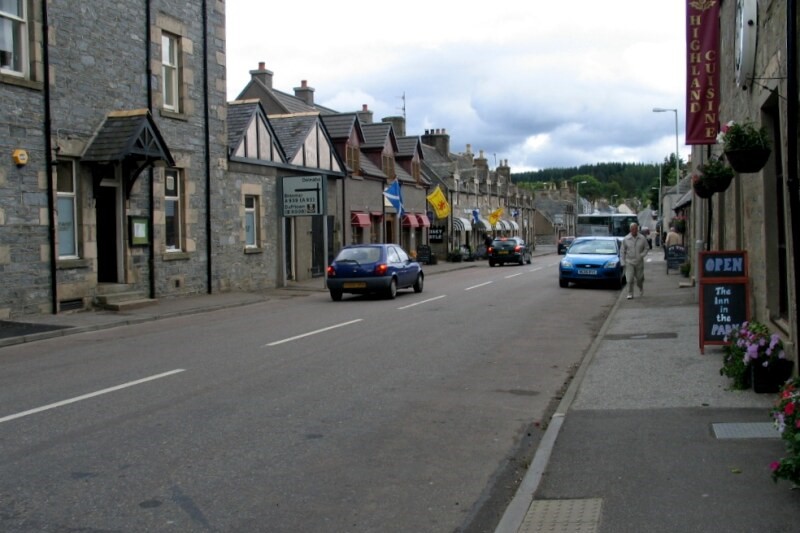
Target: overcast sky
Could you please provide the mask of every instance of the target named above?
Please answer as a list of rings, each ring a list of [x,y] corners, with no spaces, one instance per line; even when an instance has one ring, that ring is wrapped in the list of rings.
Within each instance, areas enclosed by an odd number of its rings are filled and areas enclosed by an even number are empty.
[[[690,150],[684,145],[685,77],[685,2],[677,0],[494,0],[490,1],[408,0],[387,3],[362,0],[279,2],[252,0],[227,0],[227,98],[235,99],[261,61],[274,73],[274,88],[290,94],[305,79],[314,90],[315,102],[341,112],[358,111],[366,103],[376,120],[406,114],[406,135],[422,135],[426,129],[446,129],[450,136],[452,152],[464,152],[469,143],[474,154],[483,149],[491,167],[507,158],[512,172],[610,161],[659,162],[675,151],[675,114],[651,112],[654,107],[678,108],[679,153],[685,161]]]

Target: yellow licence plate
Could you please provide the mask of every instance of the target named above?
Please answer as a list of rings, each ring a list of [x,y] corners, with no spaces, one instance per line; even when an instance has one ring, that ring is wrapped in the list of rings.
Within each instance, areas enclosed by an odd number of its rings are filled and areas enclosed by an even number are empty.
[[[347,289],[351,289],[366,288],[366,283],[364,282],[347,282],[343,284],[343,288]]]

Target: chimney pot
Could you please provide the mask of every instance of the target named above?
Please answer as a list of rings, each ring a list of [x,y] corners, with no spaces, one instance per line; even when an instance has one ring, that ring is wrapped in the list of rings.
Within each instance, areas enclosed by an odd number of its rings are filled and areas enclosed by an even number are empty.
[[[362,111],[368,111],[368,105],[366,104],[362,104]]]
[[[258,69],[261,70],[265,70],[265,62],[259,62],[258,65]]]

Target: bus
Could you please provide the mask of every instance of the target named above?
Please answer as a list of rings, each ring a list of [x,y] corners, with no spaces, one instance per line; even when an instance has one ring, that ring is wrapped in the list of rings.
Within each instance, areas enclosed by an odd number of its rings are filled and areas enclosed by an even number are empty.
[[[631,223],[639,223],[638,216],[634,214],[607,213],[605,214],[581,214],[577,215],[576,236],[594,235],[597,236],[616,236],[623,237],[629,233]]]

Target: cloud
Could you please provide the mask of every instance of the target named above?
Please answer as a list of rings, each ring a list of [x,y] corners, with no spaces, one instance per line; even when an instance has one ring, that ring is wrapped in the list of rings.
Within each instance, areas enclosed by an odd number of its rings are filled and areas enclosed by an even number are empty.
[[[287,4],[255,5],[244,0],[227,1],[227,35],[228,95],[232,100],[249,80],[249,72],[262,60],[274,74],[274,87],[290,93],[304,78],[315,90],[315,102],[342,111],[357,111],[366,103],[377,119],[406,114],[408,135],[421,135],[425,129],[444,128],[450,133],[452,151],[477,150],[508,160],[513,171],[619,160],[643,162],[661,161],[675,150],[674,122],[668,114],[653,114],[652,107],[678,108],[682,123],[684,94],[683,37],[684,6],[677,2],[645,2],[629,0],[572,0],[568,2],[526,2],[499,0],[489,3],[466,0],[458,3],[409,0],[385,15],[370,2],[353,0],[335,3],[307,0],[301,12]],[[684,159],[689,150],[681,145]]]

